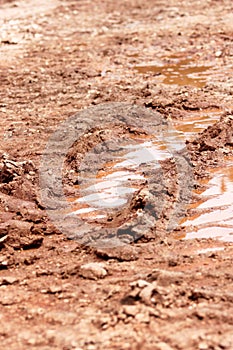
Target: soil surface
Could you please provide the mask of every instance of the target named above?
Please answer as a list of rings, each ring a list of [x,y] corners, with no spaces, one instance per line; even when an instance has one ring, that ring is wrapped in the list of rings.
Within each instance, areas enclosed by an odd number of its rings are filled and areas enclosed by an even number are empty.
[[[0,301],[0,349],[82,350],[109,349],[134,350],[233,349],[233,296],[232,243],[208,239],[181,240],[185,235],[180,224],[171,230],[166,229],[174,203],[181,200],[177,195],[179,184],[173,161],[161,161],[162,174],[166,179],[163,189],[153,187],[152,205],[163,192],[163,209],[155,215],[157,219],[153,226],[137,235],[137,226],[113,235],[111,229],[128,222],[143,209],[149,183],[140,183],[128,206],[95,225],[105,227],[103,244],[90,244],[99,232],[86,235],[85,223],[67,234],[62,231],[63,219],[59,227],[51,221],[41,196],[39,169],[46,144],[61,122],[78,113],[83,113],[84,124],[93,125],[101,109],[108,123],[116,110],[120,121],[128,114],[126,106],[133,106],[131,118],[137,120],[139,111],[145,118],[147,126],[141,121],[131,129],[122,122],[101,129],[101,124],[85,133],[80,140],[72,145],[64,161],[63,182],[65,194],[72,199],[77,181],[76,177],[82,158],[89,149],[101,142],[118,137],[148,137],[141,127],[149,128],[151,112],[161,121],[175,123],[203,114],[218,113],[218,121],[187,140],[182,156],[189,158],[193,176],[193,189],[201,189],[209,178],[211,168],[225,166],[225,159],[233,157],[233,44],[233,5],[231,0],[186,1],[178,0],[154,1],[150,0],[90,1],[55,0],[34,2],[30,0],[14,1],[0,0],[1,95],[0,106]],[[148,172],[148,177],[159,184],[161,174]],[[47,188],[52,189],[53,174],[48,174]],[[190,214],[188,207],[186,212],[179,212],[178,219]],[[192,194],[194,200],[198,200],[198,194]],[[82,240],[76,238],[80,233]]]

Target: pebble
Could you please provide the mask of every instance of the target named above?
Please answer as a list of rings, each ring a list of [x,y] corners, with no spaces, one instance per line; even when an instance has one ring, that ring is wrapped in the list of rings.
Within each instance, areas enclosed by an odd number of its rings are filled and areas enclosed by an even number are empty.
[[[157,342],[157,348],[160,350],[172,350],[172,348],[167,344],[163,342],[159,342],[158,344]]]
[[[134,246],[129,245],[131,244],[124,244],[118,240],[113,238],[114,239],[108,240],[103,240],[95,247],[95,254],[99,257],[106,259],[107,258],[116,259],[120,261],[134,261],[138,259],[139,257],[139,249]]]
[[[103,278],[107,275],[107,271],[101,263],[88,263],[81,266],[79,271],[79,275],[85,278],[90,279],[96,280],[102,278]]]
[[[138,313],[135,317],[136,320],[141,323],[148,323],[150,322],[150,318],[148,313]]]
[[[137,287],[142,288],[147,287],[150,283],[144,280],[140,279],[140,280],[135,281],[131,283],[130,284],[131,287]]]
[[[209,348],[208,344],[206,342],[202,342],[200,343],[198,348],[200,349],[198,350],[208,350]]]
[[[215,56],[217,57],[221,57],[223,53],[221,50],[219,50],[215,52]]]
[[[133,316],[133,317],[137,315],[139,311],[138,308],[138,306],[134,305],[125,305],[123,308],[124,313],[129,316]]]
[[[0,285],[10,285],[15,283],[19,281],[18,280],[16,277],[10,276],[4,276],[6,277],[2,277],[0,281]]]

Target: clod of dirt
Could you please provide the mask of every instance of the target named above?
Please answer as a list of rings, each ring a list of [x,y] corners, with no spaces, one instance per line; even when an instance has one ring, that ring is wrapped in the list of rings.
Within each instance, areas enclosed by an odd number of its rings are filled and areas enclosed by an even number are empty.
[[[0,257],[0,270],[7,269],[9,264],[7,256],[3,255],[1,256]]]
[[[131,316],[135,317],[137,315],[138,311],[138,306],[136,305],[124,305],[123,307],[123,311],[127,316]]]
[[[1,278],[0,283],[1,287],[3,285],[9,285],[14,284],[18,282],[18,279],[16,277],[12,276],[5,276]]]
[[[173,350],[173,348],[169,346],[169,345],[164,342],[161,342],[157,343],[157,345],[156,350],[158,349],[159,350]]]
[[[227,113],[222,116],[220,120],[213,125],[204,130],[196,139],[191,142],[187,141],[188,149],[201,153],[207,151],[214,151],[217,149],[221,149],[225,147],[233,145],[233,136],[232,132],[233,124],[233,118],[232,113]]]
[[[139,249],[134,246],[128,245],[130,244],[125,244],[121,243],[118,239],[114,238],[110,239],[107,239],[100,241],[96,247],[94,245],[94,250],[96,255],[104,259],[116,259],[120,261],[133,261],[138,259],[139,257]]]
[[[79,275],[85,278],[90,279],[96,280],[100,278],[104,278],[107,274],[107,270],[104,268],[103,264],[99,263],[89,263],[81,266],[79,271]]]
[[[39,237],[31,234],[31,230],[33,226],[33,224],[31,223],[18,220],[9,220],[8,222],[0,224],[0,231],[7,235],[5,242],[8,246],[10,246],[15,249],[27,249],[36,248],[40,247],[43,241],[43,237]]]
[[[151,282],[155,280],[157,281],[159,285],[163,286],[167,286],[171,284],[181,284],[182,281],[184,277],[184,275],[182,272],[176,271],[171,271],[156,269],[152,271],[152,273],[148,276],[148,280]]]
[[[62,286],[58,285],[50,285],[52,286],[48,286],[50,287],[46,289],[42,289],[41,292],[41,293],[46,294],[54,294],[61,293],[63,290]]]

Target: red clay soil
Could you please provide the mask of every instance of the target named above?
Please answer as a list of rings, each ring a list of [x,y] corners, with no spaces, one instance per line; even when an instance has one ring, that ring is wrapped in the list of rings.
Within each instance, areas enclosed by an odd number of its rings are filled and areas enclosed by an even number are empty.
[[[188,119],[192,113],[219,113],[219,121],[185,143],[193,169],[194,187],[198,188],[200,178],[208,179],[211,167],[224,166],[224,156],[232,156],[233,148],[233,66],[233,5],[231,0],[186,1],[178,0],[155,1],[149,0],[92,1],[88,0],[14,1],[0,0],[1,89],[0,98],[0,287],[0,348],[10,350],[38,349],[87,350],[113,349],[126,350],[184,350],[212,350],[233,349],[233,295],[232,244],[209,239],[177,240],[177,236],[182,236],[181,226],[170,232],[164,230],[177,185],[172,162],[160,163],[168,180],[165,195],[166,206],[160,220],[150,232],[123,244],[120,249],[114,246],[114,238],[111,248],[87,246],[59,231],[50,220],[41,200],[38,177],[41,158],[47,142],[60,123],[81,110],[106,103],[126,102],[149,111],[159,112],[164,120],[175,121]],[[95,129],[89,139],[84,137],[67,155],[66,190],[69,195],[74,182],[69,170],[77,171],[80,156],[99,139]],[[132,201],[130,209],[114,219],[115,226],[136,211],[143,200],[139,191]],[[162,67],[177,69],[181,64],[186,65],[175,84]],[[104,131],[107,136],[124,134],[128,132],[120,127]],[[215,252],[209,248],[224,248]]]

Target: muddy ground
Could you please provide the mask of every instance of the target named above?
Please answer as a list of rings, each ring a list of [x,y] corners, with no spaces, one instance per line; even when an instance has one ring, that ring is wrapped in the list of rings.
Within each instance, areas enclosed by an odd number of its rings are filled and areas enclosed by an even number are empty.
[[[233,293],[232,244],[207,239],[197,240],[176,240],[182,229],[178,226],[175,232],[166,232],[165,226],[169,211],[163,213],[160,223],[149,233],[118,249],[88,247],[60,232],[49,220],[40,197],[38,171],[42,154],[49,137],[59,124],[82,109],[108,102],[128,102],[160,113],[164,119],[173,121],[188,118],[190,114],[215,111],[219,114],[219,121],[187,143],[196,189],[200,185],[197,179],[208,178],[211,167],[223,165],[224,157],[232,155],[233,145],[232,91],[233,87],[233,6],[231,0],[186,1],[176,0],[157,1],[147,0],[93,1],[85,0],[75,1],[55,0],[34,2],[30,0],[16,1],[2,0],[0,4],[1,79],[0,198],[0,320],[0,349],[77,349],[153,349],[157,350],[186,349],[233,349]],[[189,67],[203,67],[198,72],[209,69],[202,80],[196,78],[177,81],[178,85],[165,80],[158,67],[177,65],[181,61],[188,62]],[[171,163],[163,164],[168,180],[167,203],[174,201],[173,189],[176,183]],[[224,249],[200,254],[198,250],[213,247],[224,247]],[[66,183],[68,194],[73,180],[68,178]],[[82,140],[81,154],[86,147]]]

